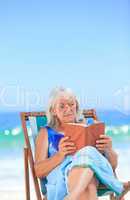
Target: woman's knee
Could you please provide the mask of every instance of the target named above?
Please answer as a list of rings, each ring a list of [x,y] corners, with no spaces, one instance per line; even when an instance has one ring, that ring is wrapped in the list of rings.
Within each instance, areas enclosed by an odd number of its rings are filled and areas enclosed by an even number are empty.
[[[86,168],[82,167],[78,166],[80,167],[73,167],[70,171],[68,175],[68,180],[74,179],[78,179],[81,175],[83,173],[86,171],[88,171],[93,174],[93,172],[90,168]]]
[[[86,168],[80,167],[76,167],[72,168],[68,175],[68,178],[67,183],[68,189],[69,191],[73,190],[73,188],[77,185],[78,181],[81,177],[81,173],[82,175],[84,171],[86,171]],[[92,184],[93,186],[94,182],[96,185],[95,181],[96,180],[92,178],[90,186],[90,188]],[[87,170],[90,170],[91,171],[90,167],[89,169],[88,167]]]
[[[97,179],[93,176],[93,178],[92,178],[90,183],[88,185],[87,189],[91,190],[98,187],[99,183]]]
[[[83,171],[83,168],[79,167],[76,167],[72,168],[68,175],[67,183],[69,191],[73,190],[73,189],[77,183],[78,179],[79,181],[80,176]]]

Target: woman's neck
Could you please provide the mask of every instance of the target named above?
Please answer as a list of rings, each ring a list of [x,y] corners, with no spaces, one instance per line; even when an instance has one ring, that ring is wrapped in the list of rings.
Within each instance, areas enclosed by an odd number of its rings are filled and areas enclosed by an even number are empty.
[[[64,130],[64,123],[60,123],[59,125],[55,127],[55,130],[59,132],[65,131]]]

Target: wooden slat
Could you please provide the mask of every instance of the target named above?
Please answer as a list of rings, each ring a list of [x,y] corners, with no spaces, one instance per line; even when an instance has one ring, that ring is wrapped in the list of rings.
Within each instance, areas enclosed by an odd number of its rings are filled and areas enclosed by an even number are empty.
[[[38,112],[21,112],[20,114],[22,119],[28,120],[28,117],[33,117],[42,116],[46,116],[46,112],[42,111]]]
[[[32,152],[30,143],[28,135],[28,131],[26,126],[26,122],[25,115],[24,116],[22,112],[21,115],[22,126],[24,134],[26,147],[28,148],[28,158],[30,166],[30,168],[31,170],[34,183],[35,190],[37,198],[37,200],[42,200],[42,198],[39,185],[38,180],[38,179],[35,174],[34,165],[33,155]]]
[[[95,109],[91,109],[85,110],[84,108],[83,113],[84,117],[87,118],[92,118],[97,121],[99,121],[99,120],[96,113]]]
[[[24,147],[24,163],[25,177],[25,186],[26,200],[30,200],[30,189],[29,178],[29,174],[28,159],[28,148],[26,147]]]
[[[32,117],[30,116],[34,117],[39,116],[46,116],[46,112],[44,111],[40,111],[38,112],[21,112],[21,117],[24,118],[26,119],[24,120],[28,120],[28,117]],[[91,117],[95,119],[95,120],[99,120],[98,119],[95,109],[84,109],[83,112],[82,112],[85,118],[90,118]]]

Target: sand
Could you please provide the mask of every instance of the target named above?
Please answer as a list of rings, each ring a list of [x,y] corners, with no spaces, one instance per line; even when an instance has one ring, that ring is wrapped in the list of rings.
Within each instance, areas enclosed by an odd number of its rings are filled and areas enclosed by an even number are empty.
[[[22,191],[11,191],[7,190],[9,191],[0,191],[0,199],[3,200],[26,200],[25,196],[25,192],[24,190]],[[35,194],[34,190],[33,193],[31,190],[31,200],[37,200]],[[109,197],[107,196],[103,196],[105,197],[99,197],[99,200],[109,200]],[[130,200],[130,192],[125,196],[125,200]]]

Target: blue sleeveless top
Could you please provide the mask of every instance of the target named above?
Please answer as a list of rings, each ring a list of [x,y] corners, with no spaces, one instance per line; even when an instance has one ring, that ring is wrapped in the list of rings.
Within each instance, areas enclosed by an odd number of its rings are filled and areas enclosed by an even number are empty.
[[[47,196],[47,199],[50,200],[63,200],[67,193],[66,185],[65,180],[64,174],[64,170],[67,165],[72,162],[72,157],[73,156],[69,155],[65,157],[64,161],[50,172],[46,177],[41,179],[41,185],[42,193]],[[64,135],[57,132],[53,129],[48,126],[46,126],[48,133],[48,158],[53,156],[58,150],[58,145],[61,138],[65,136]]]

